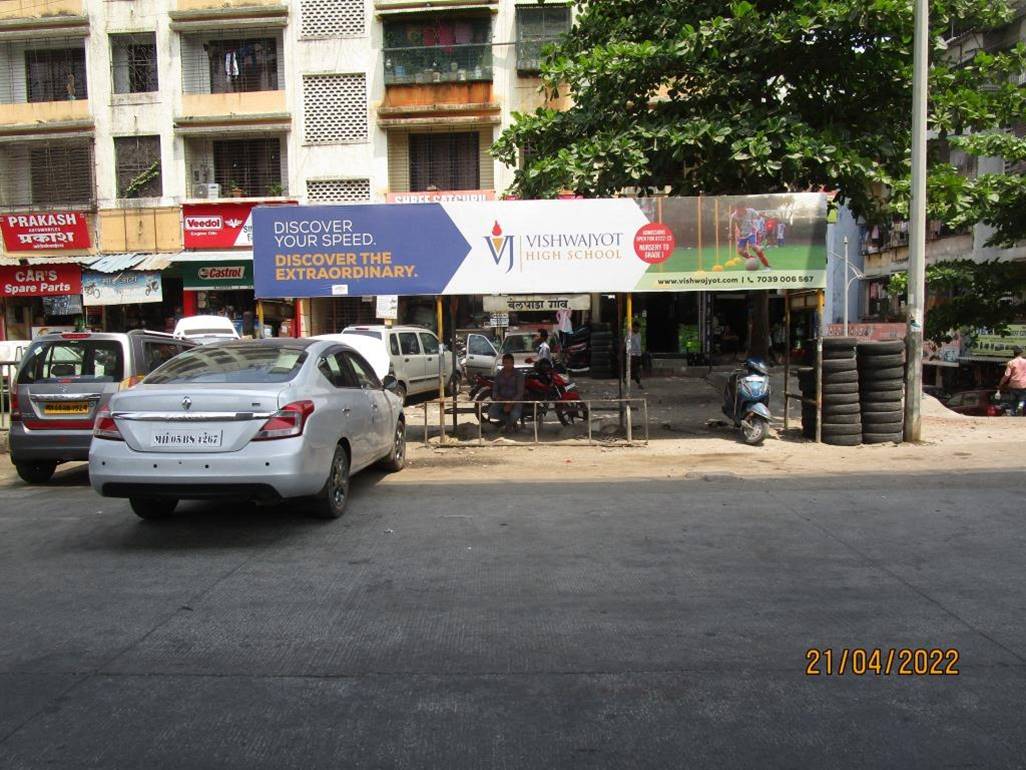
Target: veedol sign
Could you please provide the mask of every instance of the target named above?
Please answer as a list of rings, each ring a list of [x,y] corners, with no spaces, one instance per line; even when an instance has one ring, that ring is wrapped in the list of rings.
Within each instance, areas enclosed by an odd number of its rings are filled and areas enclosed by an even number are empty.
[[[458,202],[424,204],[292,207],[260,207],[253,210],[255,290],[258,297],[368,296],[377,295],[533,294],[541,290],[574,292],[681,291],[737,289],[818,288],[825,286],[826,196],[805,193],[725,198],[703,198]],[[766,235],[777,221],[787,224],[787,242]]]

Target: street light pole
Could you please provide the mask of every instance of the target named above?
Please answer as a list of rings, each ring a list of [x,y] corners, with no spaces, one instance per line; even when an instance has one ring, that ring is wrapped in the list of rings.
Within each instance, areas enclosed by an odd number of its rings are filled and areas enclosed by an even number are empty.
[[[843,336],[847,338],[848,334],[849,306],[849,290],[850,284],[848,276],[850,267],[849,263],[848,236],[844,236],[843,243],[844,250],[843,254],[844,260],[844,278],[842,282],[844,291],[843,304]]]
[[[911,182],[909,263],[908,278],[908,327],[906,339],[907,359],[906,372],[904,437],[906,441],[919,441],[921,437],[921,411],[923,330],[925,306],[926,166],[927,94],[929,39],[929,11],[928,0],[915,0],[914,13],[914,36]]]

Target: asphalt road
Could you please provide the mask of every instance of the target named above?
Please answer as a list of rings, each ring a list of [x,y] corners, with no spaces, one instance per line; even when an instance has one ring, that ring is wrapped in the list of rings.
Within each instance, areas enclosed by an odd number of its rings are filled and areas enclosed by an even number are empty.
[[[82,471],[72,471],[41,488],[11,482],[0,494],[0,767],[524,767],[1021,767],[1026,760],[1026,537],[1020,473],[748,481],[717,477],[655,481],[413,486],[370,474],[358,481],[347,517],[325,524],[283,510],[190,504],[170,522],[139,522],[124,502],[94,497]],[[956,648],[959,676],[805,675],[807,648]]]

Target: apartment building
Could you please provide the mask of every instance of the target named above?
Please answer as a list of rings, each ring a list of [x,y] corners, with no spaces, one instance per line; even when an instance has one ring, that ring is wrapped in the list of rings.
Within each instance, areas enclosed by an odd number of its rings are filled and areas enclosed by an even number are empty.
[[[354,298],[256,303],[253,298],[249,211],[257,204],[400,202],[447,195],[486,198],[502,193],[513,173],[494,161],[487,150],[514,113],[542,105],[537,73],[542,46],[570,27],[569,7],[519,0],[0,0],[0,224],[4,233],[0,269],[1,335],[24,340],[43,327],[65,327],[81,315],[91,328],[165,327],[176,315],[225,310],[249,323],[259,314],[276,333],[321,333],[373,317],[373,305]],[[413,321],[419,312],[413,300],[403,307]]]

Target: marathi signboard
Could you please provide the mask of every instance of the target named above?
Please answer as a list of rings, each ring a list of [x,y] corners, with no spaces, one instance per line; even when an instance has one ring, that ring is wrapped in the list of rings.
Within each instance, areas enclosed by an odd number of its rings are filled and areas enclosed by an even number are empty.
[[[160,271],[127,271],[113,274],[109,274],[92,271],[87,271],[82,274],[82,289],[84,305],[88,306],[129,304],[159,302],[163,300],[161,276]]]
[[[74,295],[80,294],[82,290],[81,270],[78,265],[56,264],[55,265],[23,267],[17,266],[0,267],[0,296],[9,297],[36,297]]]
[[[268,205],[255,202],[234,203],[183,204],[183,244],[186,249],[216,249],[253,246],[252,209],[258,205]],[[286,202],[278,205],[294,205],[294,202]]]
[[[90,240],[88,222],[85,215],[79,212],[41,212],[33,213],[6,214],[0,217],[0,226],[5,248],[8,252],[81,250],[90,248]]]
[[[386,202],[403,204],[418,203],[469,202],[491,201],[495,199],[495,190],[461,190],[457,191],[432,191],[387,193]]]
[[[253,213],[255,286],[258,297],[283,297],[535,293],[543,286],[578,292],[734,290],[825,287],[827,196],[816,193],[719,198],[623,199],[379,205],[256,208]]]
[[[1013,357],[1013,348],[1018,347],[1026,349],[1026,324],[1009,324],[1006,337],[981,331],[969,344],[967,353],[970,358],[987,358],[999,360],[1007,360]]]
[[[570,310],[590,310],[590,294],[575,294],[573,295],[496,295],[483,297],[483,308],[485,312],[505,314],[512,312],[553,311],[565,309]]]
[[[863,341],[886,341],[904,339],[907,331],[906,323],[848,323],[847,336],[853,337]],[[827,326],[826,336],[835,337],[845,335],[844,325],[835,323]]]
[[[378,295],[376,298],[376,308],[375,317],[384,320],[396,320],[398,317],[398,295]]]
[[[190,290],[220,290],[253,289],[253,271],[251,262],[219,262],[210,264],[200,263],[180,263],[183,280],[183,288]]]

